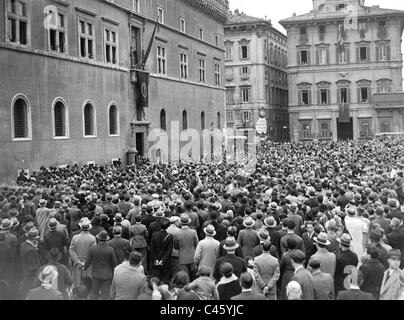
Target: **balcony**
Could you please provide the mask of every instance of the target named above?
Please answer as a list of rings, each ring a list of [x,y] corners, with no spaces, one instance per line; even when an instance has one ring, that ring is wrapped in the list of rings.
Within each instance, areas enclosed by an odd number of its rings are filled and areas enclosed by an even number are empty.
[[[390,92],[388,93],[377,93],[373,94],[373,101],[376,110],[389,109],[403,109],[404,111],[404,92],[396,92],[394,93]]]
[[[234,77],[233,73],[226,73],[225,76],[225,80],[230,82],[231,81],[235,78]]]

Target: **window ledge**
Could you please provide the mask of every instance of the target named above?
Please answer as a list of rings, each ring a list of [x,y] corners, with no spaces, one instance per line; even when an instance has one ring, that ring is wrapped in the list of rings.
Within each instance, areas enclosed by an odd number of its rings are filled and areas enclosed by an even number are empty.
[[[97,136],[95,135],[89,135],[87,136],[85,135],[82,137],[86,139],[97,138]]]
[[[112,137],[120,137],[120,134],[110,134],[107,136]]]
[[[56,138],[56,136],[52,138],[55,140],[67,140],[70,138],[67,136],[57,136]]]
[[[12,138],[12,141],[17,142],[32,141],[32,138],[30,137],[26,138]]]

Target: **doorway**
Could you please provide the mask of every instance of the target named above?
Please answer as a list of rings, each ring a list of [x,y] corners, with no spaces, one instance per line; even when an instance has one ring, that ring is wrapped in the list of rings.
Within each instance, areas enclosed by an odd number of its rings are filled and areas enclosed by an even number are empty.
[[[143,157],[144,155],[144,133],[136,133],[136,146],[137,152],[138,150],[137,156],[139,156]]]
[[[337,132],[338,140],[352,140],[353,138],[353,120],[354,119],[350,118],[350,122],[339,122],[339,120],[337,117]]]

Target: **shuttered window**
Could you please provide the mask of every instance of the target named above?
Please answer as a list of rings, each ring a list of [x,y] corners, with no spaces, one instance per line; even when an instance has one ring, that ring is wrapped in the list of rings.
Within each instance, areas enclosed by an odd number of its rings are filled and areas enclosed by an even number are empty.
[[[84,109],[84,132],[85,136],[93,136],[94,134],[94,110],[92,105],[87,103]]]
[[[65,111],[65,107],[62,102],[58,101],[55,105],[54,110],[54,117],[55,133],[55,137],[62,137],[66,136],[66,126]]]
[[[112,135],[117,135],[118,133],[118,111],[116,106],[112,104],[109,110],[109,134]]]
[[[201,130],[205,130],[205,114],[202,110],[201,115]]]
[[[28,138],[28,107],[26,103],[23,99],[17,99],[14,105],[14,138]]]
[[[187,130],[188,129],[187,114],[187,113],[184,109],[182,117],[183,130]]]

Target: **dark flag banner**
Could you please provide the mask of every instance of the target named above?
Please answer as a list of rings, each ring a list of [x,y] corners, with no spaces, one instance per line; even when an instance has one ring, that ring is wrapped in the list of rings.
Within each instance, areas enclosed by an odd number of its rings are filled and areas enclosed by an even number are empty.
[[[350,122],[350,115],[349,104],[342,103],[339,107],[339,122],[343,123],[346,122]]]
[[[148,94],[149,78],[149,74],[150,73],[138,70],[136,72],[137,79],[138,95],[138,102],[142,107],[147,108],[148,106]]]

